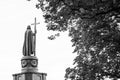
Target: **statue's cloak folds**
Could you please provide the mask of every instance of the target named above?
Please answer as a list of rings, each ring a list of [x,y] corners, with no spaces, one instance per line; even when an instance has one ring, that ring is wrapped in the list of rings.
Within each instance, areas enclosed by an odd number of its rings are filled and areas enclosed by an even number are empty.
[[[33,39],[33,34],[31,30],[32,29],[27,29],[25,33],[25,38],[23,48],[23,55],[26,56],[31,56],[29,55],[33,54],[34,49],[34,45],[32,44],[34,44]]]

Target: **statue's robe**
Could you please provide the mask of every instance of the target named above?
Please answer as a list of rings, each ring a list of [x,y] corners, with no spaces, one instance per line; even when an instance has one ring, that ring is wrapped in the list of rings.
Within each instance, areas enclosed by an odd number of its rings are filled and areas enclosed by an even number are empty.
[[[23,55],[26,56],[31,56],[32,53],[33,55],[34,50],[34,46],[33,37],[34,37],[32,32],[31,29],[27,29],[25,33],[25,38],[23,48]]]

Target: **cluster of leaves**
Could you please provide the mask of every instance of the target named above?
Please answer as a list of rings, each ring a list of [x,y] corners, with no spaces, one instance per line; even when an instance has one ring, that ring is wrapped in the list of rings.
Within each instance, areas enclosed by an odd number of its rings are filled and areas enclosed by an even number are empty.
[[[69,31],[69,36],[73,39],[71,40],[75,48],[73,52],[78,54],[74,60],[75,67],[73,68],[67,68],[66,71],[65,77],[66,79],[77,80],[104,80],[105,77],[114,78],[112,79],[120,78],[120,28],[119,24],[120,20],[120,0],[38,0],[39,2],[36,6],[37,8],[41,8],[44,13],[44,18],[45,16],[46,23],[48,23],[47,29],[49,30],[58,31]]]

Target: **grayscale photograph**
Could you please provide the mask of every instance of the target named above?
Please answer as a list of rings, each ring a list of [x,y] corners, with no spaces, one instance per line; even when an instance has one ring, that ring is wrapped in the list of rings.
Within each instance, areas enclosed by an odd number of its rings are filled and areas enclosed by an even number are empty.
[[[120,80],[120,0],[0,0],[0,37],[1,35],[0,42],[0,65],[1,63],[0,69],[1,73],[0,74],[0,79],[3,80]]]

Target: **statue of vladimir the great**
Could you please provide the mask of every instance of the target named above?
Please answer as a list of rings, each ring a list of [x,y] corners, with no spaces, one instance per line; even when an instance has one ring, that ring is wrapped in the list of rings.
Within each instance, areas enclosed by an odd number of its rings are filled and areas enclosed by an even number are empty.
[[[25,34],[24,42],[23,49],[23,54],[24,56],[28,56],[35,55],[35,52],[34,54],[35,51],[34,39],[35,40],[34,38],[35,36],[33,32],[32,31],[30,26],[28,26],[26,31]]]

